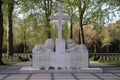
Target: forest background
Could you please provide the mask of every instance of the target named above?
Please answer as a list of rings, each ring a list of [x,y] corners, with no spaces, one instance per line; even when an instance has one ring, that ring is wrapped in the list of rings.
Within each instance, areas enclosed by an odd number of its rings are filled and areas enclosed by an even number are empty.
[[[65,0],[62,4],[63,11],[64,15],[67,15],[71,16],[71,20],[63,21],[63,39],[66,40],[70,38],[75,40],[76,43],[81,44],[85,44],[87,47],[90,53],[119,53],[120,51],[120,1],[118,0]],[[3,19],[2,21],[2,16],[0,20],[3,24],[0,33],[2,34],[3,31],[3,38],[2,53],[8,53],[8,55],[12,56],[14,52],[15,53],[31,53],[31,52],[33,48],[36,44],[44,44],[45,40],[49,38],[53,38],[55,40],[57,37],[57,21],[51,21],[49,18],[50,15],[55,15],[57,12],[57,3],[53,0],[0,0],[1,4],[1,10],[3,14]]]

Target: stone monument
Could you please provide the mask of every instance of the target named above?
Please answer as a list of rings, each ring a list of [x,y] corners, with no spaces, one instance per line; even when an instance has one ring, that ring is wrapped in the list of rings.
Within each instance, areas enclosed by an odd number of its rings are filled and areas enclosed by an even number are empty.
[[[88,57],[88,51],[85,45],[81,44],[81,45],[74,44],[76,43],[71,39],[69,39],[65,42],[62,37],[62,20],[64,20],[68,19],[68,20],[72,17],[63,15],[62,10],[61,3],[62,2],[58,1],[58,14],[55,16],[50,16],[49,18],[52,20],[58,20],[58,37],[54,43],[54,40],[52,39],[47,39],[44,45],[37,45],[33,48],[32,53],[32,66],[34,69],[38,69],[38,71],[41,67],[45,67],[45,69],[49,69],[50,66],[54,67],[56,69],[60,68],[65,69],[71,69],[75,68],[76,69],[87,68],[89,67],[88,62],[89,64]],[[55,52],[54,50],[55,48]]]
[[[58,14],[55,16],[50,16],[49,18],[52,20],[58,20],[58,39],[56,39],[56,49],[55,47],[57,53],[58,52],[64,52],[65,50],[65,42],[62,38],[62,20],[64,20],[68,19],[68,20],[72,18],[69,16],[64,16],[62,13],[62,11],[61,2],[58,2]]]

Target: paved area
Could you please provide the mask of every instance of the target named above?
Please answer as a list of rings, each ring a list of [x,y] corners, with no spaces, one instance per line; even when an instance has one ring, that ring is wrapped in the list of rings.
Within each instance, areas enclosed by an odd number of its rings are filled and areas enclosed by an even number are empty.
[[[98,66],[103,68],[104,70],[104,72],[102,73],[83,73],[79,72],[75,73],[51,73],[53,72],[47,73],[48,72],[44,73],[38,72],[39,73],[32,72],[34,73],[19,73],[20,68],[22,68],[24,66],[31,66],[31,62],[25,62],[23,63],[16,64],[14,65],[0,66],[0,80],[120,80],[120,67],[110,66],[112,65],[107,65],[99,64],[95,62],[94,64],[94,62],[90,64],[91,66],[89,67],[98,67]]]
[[[31,73],[27,74],[0,74],[0,80],[120,80],[120,73],[92,73],[94,74],[88,73],[75,73],[61,74],[51,73],[47,74],[49,73],[43,74],[39,73],[35,74],[36,73],[32,74],[33,73],[29,74]]]

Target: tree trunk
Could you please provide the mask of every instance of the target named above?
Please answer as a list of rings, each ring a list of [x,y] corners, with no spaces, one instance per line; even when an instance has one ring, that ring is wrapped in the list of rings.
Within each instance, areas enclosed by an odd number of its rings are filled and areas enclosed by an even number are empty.
[[[109,52],[109,45],[106,46],[107,52],[108,54]]]
[[[50,21],[49,16],[51,15],[52,9],[52,0],[43,0],[44,4],[45,5],[41,5],[45,7],[44,8],[46,19],[46,24],[45,22],[47,29],[48,30],[46,30],[48,38],[51,38],[51,32]]]
[[[79,22],[80,30],[81,40],[81,44],[85,44],[84,36],[83,25],[83,21],[82,23],[83,19],[83,16],[85,12],[87,3],[86,2],[86,1],[83,2],[82,0],[78,0],[79,6],[78,4],[79,14]]]
[[[2,5],[2,0],[0,0],[0,65],[4,64],[3,63],[2,58],[2,51],[3,39],[3,31],[4,33],[3,24],[3,18]]]
[[[80,28],[80,34],[81,44],[84,44],[85,43],[84,38],[84,34],[82,22],[82,17],[80,16],[79,22],[80,20],[79,24]]]
[[[50,24],[50,20],[48,19],[46,24],[47,28],[47,33],[48,39],[51,38],[51,33]]]
[[[12,18],[12,13],[14,8],[14,4],[15,3],[12,2],[8,3],[8,10],[7,23],[7,41],[8,39],[7,44],[7,53],[10,58],[13,57],[13,33],[12,26],[13,28],[12,21],[13,23]]]
[[[118,51],[120,54],[120,43],[119,46],[119,51]]]
[[[25,35],[26,30],[25,28],[24,33],[23,41],[24,47],[24,55],[26,52],[26,33]]]
[[[94,44],[94,53],[98,52],[97,51],[97,47],[95,43]]]
[[[81,40],[81,44],[84,44],[85,43],[84,38],[83,28],[84,27],[80,26],[80,30]]]
[[[79,28],[78,37],[78,43],[81,44],[81,39],[80,30]]]
[[[72,21],[72,17],[71,15],[71,20],[70,31],[70,39],[73,39],[73,30],[72,27],[73,29]]]

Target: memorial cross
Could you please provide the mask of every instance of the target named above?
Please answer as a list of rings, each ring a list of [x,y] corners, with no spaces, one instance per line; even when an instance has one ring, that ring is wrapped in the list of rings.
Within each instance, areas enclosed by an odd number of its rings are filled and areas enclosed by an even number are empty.
[[[58,20],[58,40],[62,40],[62,20],[70,20],[71,18],[72,17],[63,15],[62,11],[61,2],[58,2],[58,14],[55,16],[50,16],[49,19],[54,20]]]

